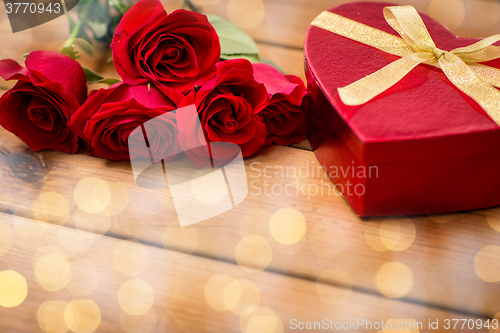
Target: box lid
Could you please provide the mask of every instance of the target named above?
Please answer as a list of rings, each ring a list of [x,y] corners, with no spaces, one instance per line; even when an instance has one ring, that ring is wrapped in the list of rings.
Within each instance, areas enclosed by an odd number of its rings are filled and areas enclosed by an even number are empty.
[[[446,77],[440,69],[425,65],[419,65],[394,86],[366,104],[359,106],[346,106],[340,101],[337,88],[345,86],[380,69],[399,58],[385,52],[311,25],[307,33],[304,47],[306,63],[310,72],[332,105],[344,120],[352,132],[348,137],[346,133],[343,139],[354,148],[359,146],[358,139],[364,146],[365,159],[371,161],[380,161],[425,159],[496,152],[500,150],[500,127],[490,119],[477,103],[457,89]],[[329,10],[330,11],[394,35],[399,36],[384,19],[383,8],[394,4],[386,3],[358,2],[342,5]],[[420,14],[437,47],[444,50],[448,50],[473,44],[478,39],[458,38],[442,25],[424,14]],[[500,68],[500,60],[497,59],[483,64]]]

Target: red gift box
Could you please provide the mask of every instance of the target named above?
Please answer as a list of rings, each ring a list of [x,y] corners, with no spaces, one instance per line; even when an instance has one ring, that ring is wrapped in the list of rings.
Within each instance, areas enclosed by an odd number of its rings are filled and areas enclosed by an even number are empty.
[[[309,139],[318,159],[336,186],[359,216],[438,213],[476,209],[500,205],[500,128],[473,99],[457,88],[440,69],[429,65],[420,64],[396,84],[365,104],[354,106],[344,105],[337,90],[373,73],[400,58],[394,55],[312,25],[308,30],[304,46],[308,86],[312,96]],[[383,12],[384,7],[393,5],[385,3],[359,2],[335,7],[329,11],[399,37],[398,33],[386,22]],[[442,25],[424,14],[420,14],[437,48],[448,51],[476,43],[478,39],[458,38]],[[482,63],[500,69],[500,59]]]

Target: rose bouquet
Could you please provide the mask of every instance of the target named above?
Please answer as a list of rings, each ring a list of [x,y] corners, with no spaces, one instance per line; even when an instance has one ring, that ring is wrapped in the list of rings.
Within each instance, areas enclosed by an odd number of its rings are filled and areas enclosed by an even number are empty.
[[[0,75],[6,80],[17,80],[17,84],[0,98],[0,125],[20,138],[33,150],[51,149],[74,154],[81,143],[85,144],[90,155],[117,161],[130,159],[130,147],[135,141],[131,134],[133,130],[150,120],[161,116],[161,123],[150,136],[154,148],[174,158],[199,143],[189,120],[172,111],[181,107],[195,104],[202,132],[209,142],[227,142],[239,145],[244,157],[254,154],[265,145],[298,143],[304,139],[306,132],[305,117],[308,95],[303,81],[295,76],[285,75],[269,64],[260,62],[256,45],[251,38],[218,16],[206,16],[197,12],[180,9],[168,14],[158,0],[141,0],[124,13],[114,29],[111,46],[113,64],[122,81],[102,78],[80,66],[74,52],[66,45],[62,52],[44,51],[30,52],[25,61],[25,67],[10,59],[0,60]],[[231,43],[231,36],[227,36],[230,25],[240,38],[246,41],[236,48]],[[91,90],[87,95],[87,83],[97,81],[111,85],[106,89]]]

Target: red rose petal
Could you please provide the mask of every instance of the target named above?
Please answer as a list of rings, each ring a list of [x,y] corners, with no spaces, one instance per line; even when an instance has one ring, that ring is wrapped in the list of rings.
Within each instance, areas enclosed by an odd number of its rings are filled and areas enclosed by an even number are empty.
[[[50,51],[35,51],[30,53],[26,59],[26,68],[32,71],[36,71],[41,73],[53,82],[60,83],[66,90],[66,92],[73,94],[81,105],[86,100],[87,94],[87,89],[85,75],[80,65],[74,60],[58,52]]]

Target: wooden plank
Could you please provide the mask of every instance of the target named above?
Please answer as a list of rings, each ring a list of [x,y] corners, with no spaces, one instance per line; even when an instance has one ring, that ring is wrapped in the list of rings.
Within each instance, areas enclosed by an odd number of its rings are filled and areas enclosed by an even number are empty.
[[[475,313],[492,315],[500,310],[499,294],[500,284],[483,281],[479,276],[496,278],[499,273],[495,251],[500,243],[500,233],[488,224],[498,221],[497,217],[486,217],[482,211],[437,217],[415,216],[409,218],[361,220],[334,190],[312,152],[288,147],[275,146],[265,149],[245,161],[250,193],[243,202],[230,211],[187,228],[180,228],[175,208],[169,190],[146,190],[135,185],[129,163],[114,163],[80,154],[69,155],[51,151],[28,155],[22,152],[22,142],[2,130],[0,140],[8,153],[2,162],[0,204],[1,210],[36,219],[125,238],[134,238],[146,243],[200,256],[315,280],[327,269],[340,268],[352,276],[354,288],[395,297],[402,296],[409,300]],[[21,179],[31,179],[29,174],[19,173],[16,177],[6,162],[13,153],[20,153],[31,170],[39,169],[37,162],[46,166],[39,182],[27,183]],[[387,287],[379,277],[387,273],[402,274],[400,290],[397,284]],[[102,210],[99,214],[87,214],[89,201]],[[436,219],[449,219],[450,223],[436,223]],[[110,204],[101,207],[101,202]]]
[[[490,210],[470,214],[450,215],[441,218],[452,218],[451,222],[444,225],[437,224],[429,217],[412,217],[418,237],[406,251],[387,251],[388,246],[394,248],[399,246],[397,226],[412,226],[402,219],[396,224],[369,224],[356,218],[339,196],[302,194],[300,187],[312,185],[334,192],[324,175],[301,177],[277,177],[275,173],[282,167],[294,166],[298,170],[316,160],[311,153],[294,151],[289,148],[273,147],[246,161],[250,181],[256,181],[247,200],[235,209],[219,217],[195,226],[184,238],[191,242],[181,243],[174,209],[168,192],[152,194],[135,186],[128,165],[107,162],[81,155],[69,156],[52,152],[37,154],[47,166],[41,182],[27,184],[15,176],[2,158],[2,181],[12,187],[2,192],[2,209],[55,223],[65,223],[69,226],[76,225],[82,218],[74,201],[74,190],[79,180],[94,174],[105,180],[118,199],[128,198],[126,207],[118,200],[108,207],[115,215],[102,214],[89,225],[81,222],[79,227],[85,229],[92,227],[98,231],[122,237],[137,237],[145,242],[187,252],[194,250],[199,255],[237,263],[235,252],[243,237],[258,234],[272,245],[272,261],[266,269],[315,279],[326,269],[337,266],[348,272],[354,279],[355,288],[375,291],[378,284],[373,281],[379,268],[389,261],[402,261],[413,271],[413,287],[407,297],[413,300],[475,312],[492,314],[498,311],[498,283],[488,283],[479,279],[478,274],[487,279],[495,274],[494,248],[489,247],[481,253],[482,248],[498,244],[498,235],[491,225],[496,225],[496,211]],[[265,26],[247,30],[253,36],[266,43],[288,45],[296,48],[298,56],[308,20],[324,9],[335,4],[318,2],[296,5],[285,2],[266,2],[266,8],[271,14],[263,20]],[[279,209],[295,207],[304,215],[307,222],[307,232],[296,245],[284,246],[269,233],[269,217]],[[47,25],[31,30],[15,44],[4,39],[7,34],[2,34],[2,42],[17,47],[1,48],[17,56],[25,49],[47,49],[65,40],[56,40],[47,46],[46,39],[38,37],[64,31],[67,22],[61,18]],[[283,189],[290,184],[299,187],[294,196],[264,194],[266,189]],[[23,145],[3,133],[2,140],[9,151],[14,152]],[[247,264],[258,268],[264,256],[257,256],[257,262],[250,257],[241,259]],[[222,1],[214,11],[224,15],[227,2]],[[486,268],[492,267],[493,271],[485,273],[480,264],[486,253]],[[265,166],[274,175],[269,180],[263,173]],[[411,228],[399,232],[402,237],[412,233]],[[68,207],[53,200],[63,197]],[[8,28],[4,17],[1,28]],[[254,211],[260,207],[268,212]],[[39,197],[42,192],[52,194]],[[262,195],[252,195],[258,190]],[[65,210],[70,218],[67,222]],[[477,260],[479,269],[474,266]]]
[[[15,281],[26,281],[28,288],[27,298],[22,293],[22,288],[9,288],[11,305],[21,304],[10,308],[0,307],[0,327],[2,332],[41,332],[41,327],[50,332],[65,332],[68,325],[74,332],[116,332],[124,330],[128,332],[290,332],[295,322],[320,322],[324,319],[340,324],[361,319],[374,325],[393,319],[393,323],[414,321],[422,322],[423,329],[415,329],[410,332],[425,332],[430,319],[439,321],[440,327],[434,332],[446,332],[443,321],[450,319],[486,320],[480,317],[427,307],[350,290],[348,286],[339,287],[267,272],[250,273],[235,265],[161,249],[102,236],[95,238],[90,234],[63,227],[46,225],[24,218],[0,214],[3,253],[0,257],[0,278],[4,278],[5,270],[17,272]],[[27,234],[39,247],[30,249],[25,242]],[[488,332],[488,328],[470,330],[465,329],[459,332]],[[374,331],[361,326],[353,331]],[[8,292],[0,287],[0,296]],[[331,331],[332,329],[316,329],[313,331]],[[10,233],[12,242],[5,241]],[[0,298],[0,302],[6,302],[6,297]],[[4,286],[11,285],[3,280]]]

